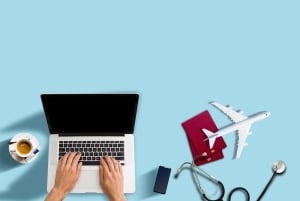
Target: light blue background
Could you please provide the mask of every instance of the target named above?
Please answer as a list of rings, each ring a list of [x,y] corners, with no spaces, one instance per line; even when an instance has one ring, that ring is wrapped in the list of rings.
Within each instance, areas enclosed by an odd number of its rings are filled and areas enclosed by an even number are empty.
[[[263,200],[289,200],[297,198],[299,175],[299,134],[297,130],[299,125],[299,79],[300,31],[299,27],[300,5],[298,0],[284,0],[247,1],[235,0],[213,1],[145,1],[92,1],[0,1],[0,8],[0,158],[0,200],[43,200],[46,195],[46,184],[48,133],[39,96],[43,93],[90,93],[139,92],[140,99],[135,130],[136,142],[136,161],[137,193],[127,196],[128,200],[200,200],[189,172],[185,170],[176,181],[171,176],[166,196],[151,193],[157,166],[162,165],[172,168],[172,176],[180,164],[191,159],[190,149],[180,123],[208,108],[219,128],[231,123],[227,117],[207,103],[213,100],[232,105],[249,115],[266,109],[272,113],[269,118],[252,126],[253,135],[248,138],[249,146],[245,148],[240,160],[232,160],[235,144],[235,134],[224,136],[228,146],[223,160],[203,166],[204,169],[225,183],[227,192],[235,186],[247,187],[254,201],[272,175],[271,166],[276,159],[283,159],[288,167],[286,174],[275,179]],[[32,163],[25,165],[18,164],[9,157],[7,150],[7,141],[18,132],[30,132],[38,138],[42,147],[39,157]],[[87,194],[85,195],[69,195],[65,200],[107,200],[103,195]],[[210,195],[214,190],[210,183],[206,185]],[[234,200],[242,200],[242,194],[237,194]]]

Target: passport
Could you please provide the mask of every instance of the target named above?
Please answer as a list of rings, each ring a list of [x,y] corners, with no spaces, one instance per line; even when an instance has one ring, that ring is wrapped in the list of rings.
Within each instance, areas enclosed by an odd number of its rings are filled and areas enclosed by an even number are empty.
[[[182,126],[185,131],[188,141],[193,158],[194,162],[197,166],[212,162],[224,158],[222,150],[227,146],[223,138],[224,137],[217,137],[213,147],[210,149],[208,140],[204,140],[207,138],[206,134],[201,130],[204,128],[215,133],[218,129],[209,112],[207,110],[189,119],[182,123]]]

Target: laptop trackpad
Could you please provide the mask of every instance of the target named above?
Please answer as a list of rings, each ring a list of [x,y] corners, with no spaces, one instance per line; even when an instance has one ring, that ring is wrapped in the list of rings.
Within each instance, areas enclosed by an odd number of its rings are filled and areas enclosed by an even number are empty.
[[[103,192],[100,186],[99,175],[99,171],[97,167],[97,170],[82,170],[79,178],[77,183],[74,188],[73,187],[72,193],[86,193],[84,192],[93,193],[98,193]]]

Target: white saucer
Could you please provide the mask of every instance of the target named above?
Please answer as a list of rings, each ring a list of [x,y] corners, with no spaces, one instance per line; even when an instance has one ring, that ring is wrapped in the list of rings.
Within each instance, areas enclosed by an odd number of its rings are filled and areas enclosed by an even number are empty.
[[[12,158],[18,162],[23,164],[28,163],[34,160],[38,155],[40,151],[40,146],[37,139],[32,135],[28,133],[20,133],[16,135],[9,141],[9,152]],[[16,152],[15,151],[16,147],[16,143],[13,143],[21,139],[23,139],[25,138],[31,141],[33,146],[33,153],[29,156],[25,158],[24,158],[17,156]]]

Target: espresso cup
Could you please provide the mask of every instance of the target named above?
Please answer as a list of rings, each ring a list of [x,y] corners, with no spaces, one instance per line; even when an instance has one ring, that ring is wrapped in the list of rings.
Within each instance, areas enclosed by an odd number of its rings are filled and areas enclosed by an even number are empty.
[[[33,150],[33,146],[32,142],[28,139],[21,139],[16,142],[16,154],[20,157],[24,158],[30,156],[32,154]]]

